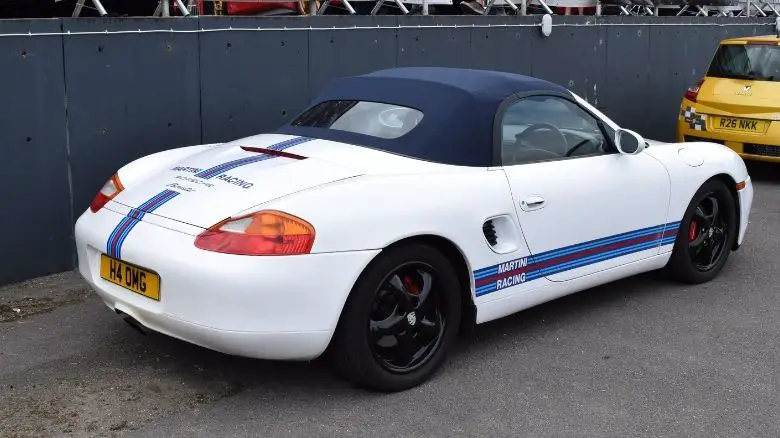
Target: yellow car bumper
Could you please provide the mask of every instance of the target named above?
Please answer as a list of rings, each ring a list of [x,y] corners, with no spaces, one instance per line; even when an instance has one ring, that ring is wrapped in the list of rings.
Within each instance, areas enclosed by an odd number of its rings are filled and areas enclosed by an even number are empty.
[[[677,142],[706,141],[723,144],[733,150],[746,160],[751,160],[780,163],[780,120],[773,120],[750,118],[735,116],[684,99],[681,105],[677,123]]]

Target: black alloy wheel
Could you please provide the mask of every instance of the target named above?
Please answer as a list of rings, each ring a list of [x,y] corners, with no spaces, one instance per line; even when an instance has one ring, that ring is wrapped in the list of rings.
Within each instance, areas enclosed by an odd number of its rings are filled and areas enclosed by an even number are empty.
[[[707,272],[716,266],[727,249],[726,245],[730,240],[729,232],[724,218],[720,210],[720,204],[715,193],[710,192],[701,200],[696,208],[688,229],[689,249],[691,259],[695,268],[702,272]]]
[[[401,265],[388,275],[376,290],[367,327],[372,352],[381,365],[389,371],[397,373],[406,373],[418,369],[436,350],[441,341],[447,322],[446,309],[440,297],[438,274],[432,266],[424,263],[407,263]]]
[[[670,261],[665,270],[678,280],[694,284],[710,281],[719,274],[730,255],[737,235],[737,205],[731,192],[724,182],[717,179],[710,179],[702,185],[693,197],[683,217]]]
[[[372,261],[357,280],[346,302],[328,352],[336,371],[349,380],[359,385],[382,391],[401,391],[421,384],[430,378],[444,362],[446,355],[456,340],[461,316],[461,286],[452,263],[439,251],[420,242],[387,248]]]

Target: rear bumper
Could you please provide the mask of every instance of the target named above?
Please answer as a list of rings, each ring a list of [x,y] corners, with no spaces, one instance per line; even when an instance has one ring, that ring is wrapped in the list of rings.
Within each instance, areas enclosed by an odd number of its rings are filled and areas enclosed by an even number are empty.
[[[104,280],[100,275],[100,254],[104,253],[108,236],[124,216],[104,208],[95,214],[87,211],[78,219],[75,228],[79,272],[111,309],[127,314],[147,328],[188,342],[225,353],[256,358],[302,360],[314,358],[325,350],[337,325],[343,306],[359,274],[378,251],[363,251],[297,256],[263,257],[242,256],[214,253],[197,249],[193,244],[194,236],[145,222],[139,222],[128,236],[122,250],[122,260],[156,272],[160,277],[160,300],[156,301]]]
[[[719,130],[715,129],[712,122],[712,115],[724,115],[718,111],[710,109],[704,106],[684,99],[681,106],[676,129],[678,142],[702,141],[720,143],[733,150],[745,160],[750,160],[780,163],[780,121],[770,121],[770,126],[764,134],[756,134]]]
[[[316,358],[325,350],[332,336],[332,331],[282,332],[256,332],[221,330],[177,319],[168,315],[152,312],[133,306],[119,297],[99,288],[95,289],[110,309],[130,317],[146,329],[196,345],[226,354],[260,359],[279,360],[308,360]]]
[[[775,144],[754,143],[757,139],[749,139],[753,142],[749,142],[744,139],[742,141],[728,140],[721,138],[716,134],[705,137],[708,133],[693,132],[684,128],[678,128],[677,142],[712,142],[722,144],[735,152],[744,160],[759,161],[773,163],[780,163],[780,141]],[[768,142],[768,140],[763,141]]]

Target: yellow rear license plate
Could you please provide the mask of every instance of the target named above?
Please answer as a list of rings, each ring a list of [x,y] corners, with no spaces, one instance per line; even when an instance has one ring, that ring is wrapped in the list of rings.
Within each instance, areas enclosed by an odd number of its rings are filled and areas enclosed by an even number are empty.
[[[138,294],[159,301],[160,299],[160,278],[158,274],[131,264],[124,262],[101,253],[100,276],[106,280]]]
[[[766,121],[751,119],[747,119],[727,117],[716,117],[714,120],[714,128],[720,130],[726,130],[753,133],[763,133],[766,128]]]

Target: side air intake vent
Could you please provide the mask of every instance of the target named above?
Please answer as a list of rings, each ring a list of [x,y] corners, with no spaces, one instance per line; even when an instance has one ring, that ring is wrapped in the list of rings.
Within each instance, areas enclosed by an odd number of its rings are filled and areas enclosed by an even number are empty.
[[[495,228],[492,220],[487,220],[483,225],[483,233],[485,237],[491,246],[495,246],[497,243],[497,238]]]

